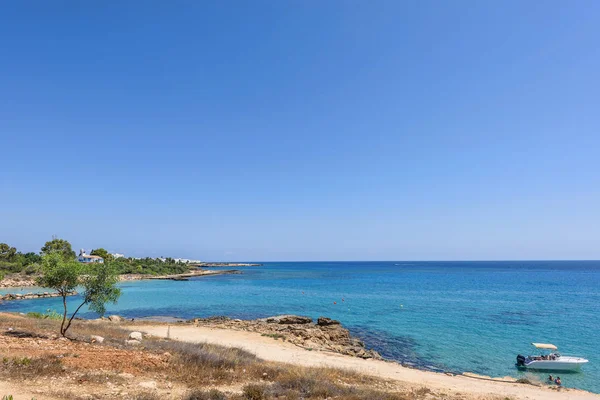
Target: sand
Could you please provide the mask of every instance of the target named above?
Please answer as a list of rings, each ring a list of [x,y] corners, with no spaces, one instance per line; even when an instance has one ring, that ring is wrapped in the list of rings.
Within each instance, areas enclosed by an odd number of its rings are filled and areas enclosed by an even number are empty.
[[[516,399],[564,400],[600,400],[600,395],[578,390],[563,388],[559,391],[550,388],[463,376],[451,376],[444,374],[407,368],[395,363],[376,360],[368,360],[327,352],[311,351],[268,337],[264,337],[257,333],[202,327],[170,325],[170,339],[191,342],[205,342],[244,349],[253,353],[265,360],[306,366],[333,367],[352,370],[386,379],[389,379],[415,386],[422,386],[454,394],[461,393],[476,396],[503,396]],[[167,337],[167,325],[129,325],[129,329],[145,332],[160,337]]]

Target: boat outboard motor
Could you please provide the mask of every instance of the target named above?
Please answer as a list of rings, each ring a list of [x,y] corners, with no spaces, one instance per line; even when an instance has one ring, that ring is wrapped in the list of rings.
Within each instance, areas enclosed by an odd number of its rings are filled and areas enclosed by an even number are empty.
[[[517,366],[524,366],[525,364],[526,357],[522,355],[519,354],[517,357]]]

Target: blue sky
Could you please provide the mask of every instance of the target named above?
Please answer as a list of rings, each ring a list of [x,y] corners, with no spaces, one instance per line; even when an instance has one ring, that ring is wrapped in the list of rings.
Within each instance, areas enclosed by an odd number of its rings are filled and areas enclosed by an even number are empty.
[[[367,260],[600,259],[600,2],[506,1],[368,1],[141,2],[25,1],[6,3],[0,16],[0,171],[0,239],[25,251],[36,251],[54,234],[71,241],[76,249],[101,247],[135,256],[167,256],[222,260]]]

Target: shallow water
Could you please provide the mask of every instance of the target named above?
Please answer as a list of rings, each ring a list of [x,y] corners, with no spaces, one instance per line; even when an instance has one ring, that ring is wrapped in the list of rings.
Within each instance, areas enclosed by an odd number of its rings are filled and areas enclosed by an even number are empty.
[[[564,354],[583,356],[591,361],[578,373],[560,373],[563,384],[600,393],[600,261],[553,262],[349,262],[267,263],[262,267],[244,268],[244,274],[203,277],[185,281],[135,281],[122,283],[123,294],[118,304],[108,306],[109,312],[131,317],[161,315],[187,318],[225,315],[236,318],[254,318],[289,313],[317,317],[322,315],[338,319],[355,334],[386,357],[423,368],[458,372],[467,371],[494,376],[526,377],[544,379],[548,374],[519,372],[514,366],[517,353],[530,354],[532,341],[555,343]],[[60,308],[60,299],[53,298],[6,302],[0,305],[0,310],[26,312]],[[96,317],[91,313],[83,313],[87,317]]]

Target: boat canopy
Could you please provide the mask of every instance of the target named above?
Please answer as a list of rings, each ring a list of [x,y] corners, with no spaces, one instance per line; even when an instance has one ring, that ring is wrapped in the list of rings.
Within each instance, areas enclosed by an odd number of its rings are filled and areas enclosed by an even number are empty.
[[[538,343],[532,343],[533,346],[539,349],[544,349],[557,350],[557,346],[553,345],[554,344]]]

